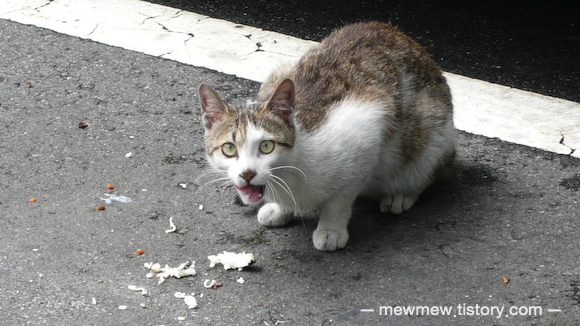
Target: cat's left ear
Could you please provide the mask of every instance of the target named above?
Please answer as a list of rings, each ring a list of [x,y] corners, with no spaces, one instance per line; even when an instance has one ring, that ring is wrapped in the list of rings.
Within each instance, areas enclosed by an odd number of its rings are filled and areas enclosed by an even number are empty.
[[[265,108],[275,114],[282,118],[288,125],[293,125],[294,121],[295,89],[294,83],[289,79],[284,79],[278,86],[270,98]]]

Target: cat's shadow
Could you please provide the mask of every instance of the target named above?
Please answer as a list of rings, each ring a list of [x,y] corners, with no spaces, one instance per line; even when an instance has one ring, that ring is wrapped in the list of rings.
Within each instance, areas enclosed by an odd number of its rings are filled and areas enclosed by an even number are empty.
[[[457,162],[452,172],[445,178],[434,183],[422,194],[417,202],[409,211],[399,215],[380,212],[378,201],[360,197],[354,204],[353,213],[349,227],[350,240],[347,246],[361,248],[379,248],[383,246],[389,246],[391,242],[384,239],[392,239],[398,241],[410,241],[414,243],[432,235],[453,228],[454,232],[445,233],[446,241],[454,242],[454,238],[470,236],[469,232],[474,232],[474,228],[468,226],[461,229],[461,225],[468,225],[476,211],[484,208],[489,198],[481,196],[488,193],[501,182],[503,177],[500,172],[484,164],[475,163]],[[405,245],[400,243],[395,246]]]

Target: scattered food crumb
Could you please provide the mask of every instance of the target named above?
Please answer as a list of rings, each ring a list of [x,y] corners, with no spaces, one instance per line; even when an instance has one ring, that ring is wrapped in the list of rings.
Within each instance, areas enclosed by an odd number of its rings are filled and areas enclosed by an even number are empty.
[[[502,277],[505,284],[509,283],[510,279],[507,275],[503,275]]]
[[[28,201],[32,202],[36,202],[38,200],[36,198],[32,198]]]
[[[95,208],[98,210],[105,210],[106,209],[104,205],[100,205]]]
[[[169,221],[170,223],[170,229],[165,230],[165,233],[171,233],[176,231],[176,227],[174,223],[173,222],[173,217],[170,217]]]
[[[207,257],[210,261],[210,267],[214,267],[216,264],[221,263],[224,267],[224,269],[235,269],[242,270],[243,267],[246,267],[256,262],[254,255],[250,254],[242,253],[236,253],[224,251],[223,253],[216,255],[211,255]]]
[[[141,292],[141,295],[147,295],[148,293],[148,292],[145,288],[141,287],[138,287],[134,285],[129,285],[128,288],[130,290],[138,292]]]
[[[178,319],[176,320],[181,321],[185,321],[186,319],[186,317],[181,316],[176,318]]]
[[[81,129],[86,129],[89,125],[89,124],[84,122],[80,122],[78,125],[78,128]]]
[[[111,190],[115,188],[112,184],[108,183],[110,184],[107,184],[107,188]]]
[[[181,188],[186,189],[187,188],[187,184],[185,183],[180,183],[178,184]]]
[[[186,294],[182,292],[175,292],[174,295],[174,297],[181,299],[185,298]]]
[[[144,266],[146,268],[152,270],[152,271],[157,273],[161,272],[161,265],[159,263],[155,263],[155,264],[151,262],[152,263],[145,263]]]
[[[244,284],[245,283],[245,279],[244,281],[243,277],[241,277],[236,280],[236,281],[241,284]]]
[[[106,204],[110,204],[114,201],[117,201],[123,203],[128,203],[132,202],[132,199],[129,197],[113,194],[105,194],[103,195],[109,198],[100,198],[100,199],[105,201]]]
[[[97,301],[95,297],[93,297],[92,300],[92,304],[95,305],[97,304]]]
[[[144,309],[148,307],[147,306],[145,303],[140,303],[140,305],[139,306]]]
[[[216,280],[212,280],[206,279],[204,282],[204,287],[209,289],[210,288],[214,287],[217,283],[217,281]]]
[[[167,265],[161,269],[160,264],[146,263],[145,262],[144,267],[153,271],[157,273],[157,277],[159,278],[158,284],[163,283],[167,278],[171,277],[180,278],[188,276],[193,276],[197,274],[195,268],[195,261],[190,262],[188,261],[175,268],[170,267]]]
[[[200,204],[199,206],[199,210],[203,210],[204,208],[203,204]]]
[[[188,307],[189,309],[193,309],[197,307],[197,302],[194,296],[194,294],[190,295],[186,295],[185,293],[180,292],[176,292],[174,295],[175,297],[179,299],[183,299],[185,303]]]
[[[128,308],[129,307],[125,305],[121,305],[117,308],[120,310],[127,310]]]
[[[144,250],[142,249],[137,249],[137,254],[139,255],[143,255],[144,254]]]
[[[129,158],[133,156],[133,154],[134,153],[130,152],[126,154],[125,153],[125,158]]]

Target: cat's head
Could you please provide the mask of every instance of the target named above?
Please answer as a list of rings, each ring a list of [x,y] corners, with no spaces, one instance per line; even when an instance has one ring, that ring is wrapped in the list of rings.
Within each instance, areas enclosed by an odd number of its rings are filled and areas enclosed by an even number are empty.
[[[272,188],[277,180],[272,180],[272,169],[284,164],[294,145],[296,134],[294,122],[294,111],[295,91],[293,82],[287,79],[281,82],[266,102],[237,106],[230,105],[224,102],[213,88],[206,84],[201,84],[199,91],[202,110],[202,119],[205,130],[205,139],[206,151],[209,162],[216,168],[225,171],[237,190],[240,197],[245,204],[256,205],[262,201],[264,195],[272,192]]]

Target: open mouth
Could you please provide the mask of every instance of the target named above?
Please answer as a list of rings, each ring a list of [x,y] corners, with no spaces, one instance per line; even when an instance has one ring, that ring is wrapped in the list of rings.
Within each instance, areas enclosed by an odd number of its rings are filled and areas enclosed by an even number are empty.
[[[241,196],[243,196],[247,201],[252,202],[257,202],[261,200],[262,199],[265,188],[263,185],[252,185],[248,183],[248,184],[242,187],[235,185],[236,190],[237,189]]]

